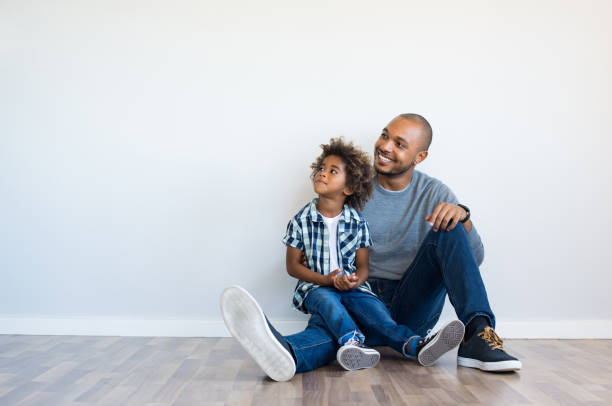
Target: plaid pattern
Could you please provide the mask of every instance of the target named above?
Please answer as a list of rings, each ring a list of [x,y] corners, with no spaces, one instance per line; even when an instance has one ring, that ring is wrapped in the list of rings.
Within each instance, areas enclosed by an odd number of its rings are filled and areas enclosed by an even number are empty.
[[[308,268],[323,275],[327,275],[330,271],[329,248],[329,233],[321,215],[316,209],[317,197],[303,208],[289,221],[283,243],[304,251]],[[337,251],[340,258],[338,263],[343,271],[348,274],[356,272],[355,255],[358,248],[369,247],[372,243],[368,227],[366,222],[362,215],[348,205],[344,205],[343,213],[338,222],[337,239]],[[294,291],[293,302],[294,307],[302,312],[307,313],[303,303],[309,291],[318,287],[319,285],[299,280]],[[368,283],[366,282],[357,289],[374,295]]]

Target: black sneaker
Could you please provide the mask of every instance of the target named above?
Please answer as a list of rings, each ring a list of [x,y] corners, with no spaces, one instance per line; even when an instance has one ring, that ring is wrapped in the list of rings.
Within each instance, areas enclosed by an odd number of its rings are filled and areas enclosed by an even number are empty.
[[[269,323],[263,312],[255,300],[246,290],[239,286],[230,286],[222,292],[220,302],[222,314],[225,324],[229,331],[270,378],[277,381],[286,381],[295,376],[296,364],[288,344],[284,339]]]
[[[464,330],[464,324],[459,320],[454,320],[447,323],[437,332],[430,336],[424,338],[420,337],[415,337],[418,341],[416,342],[414,351],[420,364],[424,366],[430,366],[436,362],[442,355],[458,346],[463,338]],[[407,348],[411,348],[413,344],[411,339],[407,344]]]
[[[520,360],[506,353],[503,348],[503,341],[495,332],[493,328],[487,326],[481,332],[474,334],[466,341],[461,343],[458,352],[457,365],[465,367],[477,368],[484,371],[499,372],[513,371],[521,369],[522,365]]]
[[[372,348],[366,346],[357,339],[351,338],[337,350],[337,361],[345,370],[354,370],[375,367],[380,359],[380,353]]]

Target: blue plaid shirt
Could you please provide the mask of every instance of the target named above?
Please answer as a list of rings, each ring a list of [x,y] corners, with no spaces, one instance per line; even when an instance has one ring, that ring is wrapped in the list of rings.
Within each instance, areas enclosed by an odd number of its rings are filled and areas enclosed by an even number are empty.
[[[329,233],[322,216],[316,209],[317,197],[303,208],[289,221],[285,235],[282,241],[287,245],[304,251],[308,268],[323,275],[330,274],[329,241]],[[368,227],[364,217],[354,209],[345,204],[338,223],[337,240],[338,263],[346,275],[356,271],[355,258],[357,249],[371,246],[372,244]],[[294,307],[302,312],[307,313],[303,303],[308,293],[319,286],[315,284],[299,280],[294,291],[293,300]],[[369,284],[366,282],[356,289],[373,294]]]

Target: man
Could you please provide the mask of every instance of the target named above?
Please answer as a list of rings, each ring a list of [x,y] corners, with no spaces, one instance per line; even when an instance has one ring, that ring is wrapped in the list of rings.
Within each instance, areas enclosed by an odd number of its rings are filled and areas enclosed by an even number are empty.
[[[521,362],[504,351],[503,342],[494,331],[495,317],[490,307],[479,269],[484,256],[484,250],[479,236],[470,218],[469,208],[459,203],[449,188],[439,181],[415,170],[416,166],[427,158],[432,136],[431,126],[423,116],[415,114],[403,114],[396,117],[383,129],[374,149],[374,164],[376,175],[373,198],[364,207],[363,214],[368,222],[373,242],[370,252],[370,284],[374,292],[387,306],[396,323],[408,326],[417,334],[425,336],[438,320],[447,293],[459,319],[465,326],[465,335],[458,351],[458,365],[489,371],[513,371],[521,368]],[[224,318],[229,330],[241,343],[270,377],[277,380],[290,379],[295,372],[305,372],[325,365],[335,359],[337,345],[318,316],[313,315],[304,331],[284,338],[271,326],[254,300],[247,292],[230,287],[222,294],[221,305]],[[377,331],[365,331],[368,346],[378,346]],[[342,276],[349,287],[358,283],[349,277]]]

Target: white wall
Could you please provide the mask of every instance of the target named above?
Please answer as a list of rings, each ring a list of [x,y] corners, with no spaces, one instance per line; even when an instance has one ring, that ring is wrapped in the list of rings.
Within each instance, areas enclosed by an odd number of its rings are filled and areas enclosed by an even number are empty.
[[[429,159],[418,168],[445,181],[470,208],[487,250],[482,271],[502,335],[519,337],[554,336],[612,337],[612,279],[610,162],[612,119],[612,4],[606,1],[430,2],[310,2],[302,7],[279,1],[0,1],[0,333],[223,335],[217,298],[225,285],[240,284],[248,288],[285,332],[298,329],[305,318],[289,307],[293,281],[284,271],[284,248],[280,241],[288,219],[312,197],[308,167],[329,137],[344,135],[371,151],[380,129],[397,113],[418,112],[430,119],[435,133]]]

